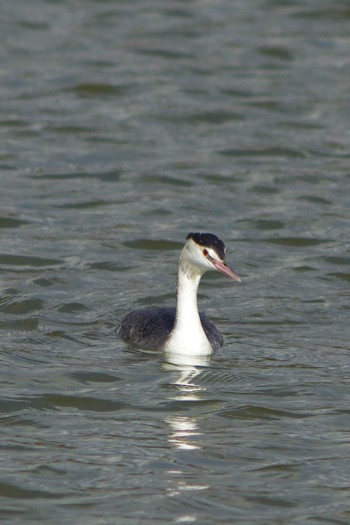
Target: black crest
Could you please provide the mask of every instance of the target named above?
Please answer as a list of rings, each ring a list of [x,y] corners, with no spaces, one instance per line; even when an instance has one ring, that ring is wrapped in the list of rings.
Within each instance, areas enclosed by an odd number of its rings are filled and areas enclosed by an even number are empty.
[[[197,244],[201,246],[214,249],[217,254],[221,260],[225,260],[225,253],[226,249],[224,244],[222,240],[215,235],[210,233],[190,233],[187,235],[187,239],[191,239]]]

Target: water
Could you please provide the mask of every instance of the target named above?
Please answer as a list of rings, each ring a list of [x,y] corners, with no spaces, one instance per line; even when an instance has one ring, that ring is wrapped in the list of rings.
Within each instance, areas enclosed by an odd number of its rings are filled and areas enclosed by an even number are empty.
[[[350,46],[348,2],[248,1],[191,2],[173,1],[62,1],[7,2],[2,8],[0,137],[1,201],[0,224],[1,430],[0,516],[2,524],[111,524],[178,523],[259,525],[302,524],[349,524],[350,457],[349,304],[350,259],[349,244],[349,103],[348,90]],[[225,346],[203,366],[171,365],[161,356],[128,349],[113,333],[117,320],[132,307],[174,303],[177,258],[187,232],[199,230],[217,233],[228,245],[230,262],[243,279],[239,286],[219,275],[204,276],[199,303],[225,334]]]

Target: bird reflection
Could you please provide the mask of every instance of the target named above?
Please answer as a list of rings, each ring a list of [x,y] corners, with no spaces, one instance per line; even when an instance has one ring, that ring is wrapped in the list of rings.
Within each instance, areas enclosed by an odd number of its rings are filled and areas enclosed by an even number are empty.
[[[201,368],[195,368],[198,367],[208,367],[210,360],[210,356],[202,355],[189,355],[172,352],[165,352],[165,360],[164,364],[166,368],[167,364],[169,370],[176,370],[186,372],[196,371],[195,376],[201,374]],[[173,369],[170,365],[174,365]]]
[[[183,450],[191,450],[200,448],[199,442],[193,439],[201,435],[199,431],[198,432],[197,424],[189,418],[185,416],[177,417],[176,416],[172,418],[167,418],[166,420],[170,427],[171,427],[172,431],[169,435],[169,441],[175,448]]]
[[[174,377],[171,382],[174,387],[174,392],[170,399],[178,404],[179,408],[179,413],[173,411],[167,416],[165,420],[169,428],[168,437],[168,441],[172,448],[183,453],[184,466],[190,462],[191,454],[203,448],[201,443],[202,433],[199,426],[200,417],[197,414],[196,406],[200,407],[200,402],[203,401],[203,394],[206,389],[198,381],[199,377],[205,369],[209,362],[209,357],[200,357],[190,359],[183,355],[179,356],[175,354],[171,355],[166,355],[167,362],[162,365],[164,370],[174,373]],[[176,462],[176,468],[172,468],[168,470],[169,479],[168,494],[171,497],[177,497],[185,492],[192,491],[206,490],[210,487],[206,484],[195,481],[188,477],[187,469],[183,467],[179,456]],[[177,522],[184,521],[188,522],[197,521],[196,515],[185,514],[177,517]],[[190,403],[194,409],[191,415],[183,415],[183,408],[187,408],[185,403]],[[184,356],[186,359],[184,363]]]
[[[175,354],[166,354],[166,361],[163,365],[163,368],[168,371],[172,371],[176,372],[176,376],[172,384],[176,386],[175,393],[171,400],[185,402],[202,401],[202,394],[206,389],[196,381],[203,371],[203,367],[207,366],[209,362],[209,357],[205,356],[201,356],[193,357]],[[201,448],[200,441],[201,432],[198,428],[196,416],[178,415],[171,415],[165,419],[171,430],[168,437],[169,443],[177,449],[186,450],[191,450]]]

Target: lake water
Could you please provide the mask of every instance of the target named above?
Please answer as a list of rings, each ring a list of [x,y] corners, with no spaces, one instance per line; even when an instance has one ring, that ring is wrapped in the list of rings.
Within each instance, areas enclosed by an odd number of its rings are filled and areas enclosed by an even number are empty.
[[[1,425],[0,524],[133,525],[137,524],[346,525],[350,522],[350,248],[350,123],[349,89],[350,67],[350,10],[348,1],[301,2],[297,0],[137,1],[17,0],[1,7],[0,202]],[[113,333],[118,320],[130,309],[146,305],[174,305],[178,254],[189,231],[209,231],[221,236],[228,248],[228,259],[243,280],[237,285],[220,275],[205,275],[200,288],[199,304],[225,335],[225,346],[206,363],[188,365],[167,363],[163,356],[128,348]]]

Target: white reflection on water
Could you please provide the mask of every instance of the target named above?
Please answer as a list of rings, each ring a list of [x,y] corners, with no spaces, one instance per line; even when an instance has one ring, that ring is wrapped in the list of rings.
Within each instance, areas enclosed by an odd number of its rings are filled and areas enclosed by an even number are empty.
[[[188,515],[188,514],[179,517],[175,519],[175,522],[180,523],[193,522],[197,520],[197,518],[196,516]]]
[[[206,389],[197,383],[194,380],[202,373],[202,369],[196,366],[206,366],[209,361],[208,357],[194,358],[186,358],[186,363],[180,363],[185,356],[174,355],[170,357],[172,358],[171,363],[167,354],[167,362],[162,365],[165,370],[178,372],[178,376],[172,383],[177,386],[176,393],[171,399],[175,401],[180,401],[185,403],[189,401],[201,401],[202,397],[201,394]],[[165,419],[171,430],[168,438],[170,443],[178,449],[185,450],[191,450],[201,448],[198,438],[201,436],[197,423],[197,417],[184,415],[171,415]]]
[[[209,356],[194,357],[175,354],[166,354],[166,362],[162,364],[165,371],[175,372],[175,376],[172,382],[175,388],[175,393],[170,399],[174,401],[186,404],[187,403],[200,402],[203,400],[203,393],[206,389],[197,382],[198,378],[205,368],[209,363]],[[192,453],[197,450],[202,448],[201,441],[202,433],[198,425],[199,416],[193,415],[186,415],[174,413],[166,417],[165,421],[169,428],[168,440],[172,448],[182,452],[185,456],[185,463],[187,466],[189,457],[187,455]],[[169,476],[168,481],[169,482],[168,493],[169,497],[176,497],[184,493],[191,491],[198,491],[207,490],[210,486],[192,479],[186,470],[181,469],[181,461],[177,463],[177,468],[167,470]],[[177,517],[175,521],[179,523],[196,522],[199,517],[195,514],[184,514]]]
[[[204,355],[195,356],[193,355],[188,355],[179,353],[167,352],[165,355],[165,362],[164,364],[165,368],[168,364],[168,370],[174,370],[187,371],[196,370],[198,375],[201,371],[195,367],[205,367],[209,365],[210,360],[210,356]],[[171,368],[171,365],[174,365],[178,368]]]
[[[199,443],[192,438],[195,436],[200,436],[200,432],[198,430],[196,422],[192,421],[187,416],[180,416],[182,417],[167,418],[166,421],[169,425],[172,431],[169,435],[169,442],[178,449],[187,450],[196,449],[200,448]]]

